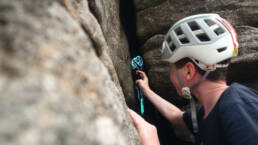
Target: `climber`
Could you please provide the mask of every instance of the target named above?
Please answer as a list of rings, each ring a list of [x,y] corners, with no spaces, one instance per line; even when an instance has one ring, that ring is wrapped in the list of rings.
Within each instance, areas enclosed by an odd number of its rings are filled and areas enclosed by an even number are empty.
[[[148,83],[148,78],[145,73],[141,71],[137,71],[143,79],[135,81],[144,94],[165,117],[174,125],[188,128],[194,134],[196,144],[209,145],[257,145],[258,141],[258,92],[237,83],[233,83],[229,87],[226,82],[226,78],[227,68],[230,62],[230,59],[238,54],[238,46],[237,33],[230,23],[216,14],[200,14],[187,17],[175,23],[167,33],[163,42],[161,59],[169,62],[170,68],[170,80],[176,89],[178,94],[183,97],[190,100],[191,110],[184,112],[172,104],[163,99],[151,90]],[[158,145],[159,143],[157,132],[155,127],[146,121],[136,113],[129,109],[129,113],[139,133],[143,145]],[[195,100],[199,101],[202,107],[196,109]]]

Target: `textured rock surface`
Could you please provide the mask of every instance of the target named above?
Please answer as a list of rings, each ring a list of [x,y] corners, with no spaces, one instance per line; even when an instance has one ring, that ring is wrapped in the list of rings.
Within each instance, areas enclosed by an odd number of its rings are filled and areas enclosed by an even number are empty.
[[[131,107],[135,107],[136,100],[134,96],[133,83],[131,76],[129,48],[125,35],[121,27],[119,16],[119,0],[5,0],[0,0],[0,98],[0,144],[42,145],[49,144],[62,145],[66,144],[109,145],[136,145],[140,144],[137,133],[127,113],[125,100]],[[134,18],[134,15],[126,17],[124,12],[124,18],[130,18],[131,23],[126,24],[127,36],[131,43],[137,41],[133,39],[135,26],[129,26],[135,23],[137,24],[137,32],[150,81],[151,87],[163,97],[181,107],[188,103],[176,96],[176,92],[169,80],[169,69],[167,63],[159,61],[161,43],[165,33],[174,22],[186,16],[198,13],[211,12],[219,13],[235,25],[239,34],[240,48],[240,56],[232,60],[229,75],[229,82],[238,81],[258,90],[258,76],[257,72],[258,56],[257,50],[258,42],[258,0],[226,0],[222,1],[210,0],[183,1],[175,0],[134,0],[137,22]],[[158,127],[161,143],[166,144],[184,144],[176,139],[172,127],[161,116],[146,99],[146,119]],[[177,131],[178,136],[188,141],[192,140],[185,131]],[[129,44],[134,50],[139,44]]]
[[[131,70],[130,59],[131,61],[127,40],[121,25],[119,18],[119,4],[118,0],[95,0],[95,4],[94,1],[90,0],[89,3],[91,4],[90,7],[97,19],[101,27],[103,32],[104,38],[106,38],[108,48],[107,51],[112,60],[116,72],[118,76],[119,81],[124,93],[127,104],[131,107],[135,106],[136,104],[133,87],[133,81],[131,75]]]
[[[258,11],[257,6],[258,8],[257,0],[228,0],[224,1],[210,0],[198,0],[194,1],[188,0],[168,0],[158,5],[142,10],[137,13],[137,34],[141,40],[141,41],[145,41],[154,35],[157,34],[165,33],[175,22],[184,17],[187,16],[200,13],[216,13],[220,14],[229,20],[234,24],[238,26],[245,25],[254,26],[252,27],[257,27],[258,22],[257,15]]]
[[[126,38],[121,28],[119,17],[119,6],[117,0],[90,0],[89,3],[85,0],[76,0],[78,1],[70,0],[60,0],[70,13],[82,26],[86,32],[90,34],[92,40],[95,46],[96,51],[101,60],[109,71],[113,80],[118,88],[122,86],[125,98],[129,106],[134,106],[136,102],[135,101],[134,96],[133,83],[131,75],[130,62],[130,57],[129,50]]]
[[[66,144],[81,145],[134,145],[140,144],[136,131],[127,113],[125,101],[118,82],[110,59],[100,27],[88,27],[95,24],[94,16],[87,13],[87,1],[83,1],[31,0],[0,0],[0,6],[1,10],[0,17],[0,92],[1,96],[0,107],[0,144],[11,145],[19,144],[22,145],[45,145],[49,144],[62,145]],[[85,15],[90,17],[86,17],[92,21],[87,21]]]
[[[178,97],[174,88],[170,82],[169,77],[169,67],[167,63],[159,61],[161,52],[161,46],[164,35],[173,24],[180,19],[187,16],[200,13],[217,13],[230,21],[235,26],[238,33],[240,46],[239,51],[239,56],[232,60],[233,63],[230,67],[228,75],[228,79],[229,83],[234,82],[239,82],[258,90],[258,77],[257,73],[258,59],[258,19],[258,0],[228,0],[224,1],[208,0],[203,1],[199,0],[194,1],[188,0],[167,0],[157,5],[153,2],[151,7],[146,8],[137,12],[137,35],[140,40],[142,47],[140,48],[146,62],[148,74],[150,78],[150,83],[153,90],[154,90],[163,97],[179,106],[184,106],[187,102]],[[161,117],[157,116],[156,119]]]
[[[167,0],[133,0],[134,2],[135,7],[137,11],[138,11],[151,7],[158,5]]]
[[[253,27],[246,25],[245,26],[241,26],[237,27],[237,29],[239,36],[240,49],[239,50],[239,57],[234,58],[232,61],[232,65],[231,65],[229,70],[228,77],[229,82],[236,82],[236,81],[244,84],[254,89],[258,90],[258,39],[258,27]]]

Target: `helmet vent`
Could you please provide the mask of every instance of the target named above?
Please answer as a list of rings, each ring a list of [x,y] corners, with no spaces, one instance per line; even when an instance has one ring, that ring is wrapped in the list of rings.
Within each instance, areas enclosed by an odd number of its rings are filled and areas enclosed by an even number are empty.
[[[167,42],[169,45],[172,40],[170,36],[168,36],[167,38]]]
[[[185,37],[179,39],[182,44],[190,43],[189,42],[189,40]]]
[[[217,35],[218,36],[224,33],[225,31],[220,27],[214,30],[214,31]]]
[[[179,27],[175,29],[175,32],[178,36],[183,34],[183,30],[182,32],[181,27]]]
[[[173,42],[170,46],[171,53],[172,52],[176,49],[176,47]]]
[[[211,25],[217,24],[215,22],[209,19],[205,19],[204,22],[209,26],[213,26]]]
[[[201,63],[196,59],[193,60],[197,63]]]
[[[227,48],[228,47],[225,47],[217,49],[218,52],[220,53],[226,50]]]
[[[188,24],[192,31],[199,30],[200,28],[198,24],[194,21],[190,22]]]
[[[210,39],[207,35],[206,33],[200,33],[202,34],[197,34],[196,36],[201,42],[205,41],[203,42],[207,41],[210,41]]]

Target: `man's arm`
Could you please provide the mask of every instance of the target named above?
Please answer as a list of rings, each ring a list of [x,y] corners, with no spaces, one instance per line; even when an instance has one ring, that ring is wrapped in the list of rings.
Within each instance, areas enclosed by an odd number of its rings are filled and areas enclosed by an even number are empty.
[[[141,71],[137,71],[138,75],[139,73],[142,79],[136,81],[136,83],[140,88],[144,94],[161,113],[166,118],[174,125],[185,127],[187,127],[186,126],[183,120],[183,112],[179,108],[162,98],[150,89],[148,82],[148,78],[146,74],[145,73]]]
[[[186,127],[186,126],[183,120],[183,114],[184,112],[179,109],[179,108],[162,98],[154,92],[153,91],[149,89],[150,90],[146,90],[146,92],[144,94],[152,103],[159,111],[167,120],[174,125],[179,126]]]

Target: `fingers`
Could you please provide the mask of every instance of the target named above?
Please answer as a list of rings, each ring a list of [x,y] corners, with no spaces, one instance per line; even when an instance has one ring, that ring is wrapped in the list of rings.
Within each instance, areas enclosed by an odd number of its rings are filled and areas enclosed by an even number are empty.
[[[136,80],[135,83],[137,86],[139,85],[140,81],[143,81],[141,80]]]
[[[142,123],[140,122],[145,122],[145,121],[142,117],[132,110],[130,109],[128,109],[129,114],[131,117],[136,128],[139,128],[139,125]]]
[[[129,113],[133,120],[140,120],[138,119],[143,120],[145,120],[143,118],[134,111],[130,109],[128,109]]]
[[[153,125],[144,120],[142,117],[132,110],[128,108],[128,111],[138,132],[142,143],[142,145],[160,145],[159,141],[156,127]]]
[[[129,114],[131,118],[132,119],[134,124],[136,127],[137,129],[138,127],[137,123],[138,125],[136,117],[135,112],[130,109],[128,109]]]
[[[138,70],[137,69],[136,74],[140,74],[140,76],[141,76],[143,80],[148,77],[147,76],[145,73],[145,72]]]

